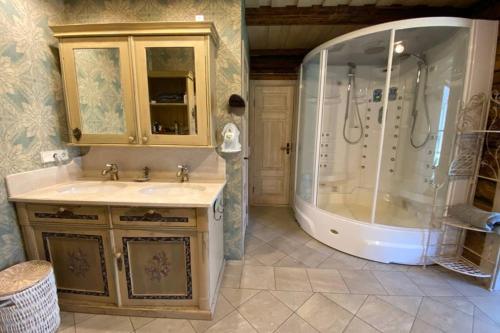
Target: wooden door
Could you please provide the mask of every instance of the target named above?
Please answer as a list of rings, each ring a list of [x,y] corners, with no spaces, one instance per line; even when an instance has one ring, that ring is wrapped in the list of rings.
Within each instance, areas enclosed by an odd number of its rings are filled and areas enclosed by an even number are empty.
[[[292,121],[294,105],[294,82],[271,81],[265,82],[254,82],[252,91],[253,97],[252,150],[250,158],[252,180],[251,203],[255,205],[287,205],[289,201],[290,171],[292,141],[291,140]]]

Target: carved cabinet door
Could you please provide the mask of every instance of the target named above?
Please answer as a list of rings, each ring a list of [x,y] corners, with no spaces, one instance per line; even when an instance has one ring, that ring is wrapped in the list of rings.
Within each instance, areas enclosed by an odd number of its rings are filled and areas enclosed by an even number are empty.
[[[197,244],[196,231],[153,232],[133,230],[114,230],[115,240],[115,255],[119,278],[121,300],[124,305],[198,305],[197,292],[197,258],[196,254]]]
[[[40,258],[44,258],[53,264],[57,287],[60,300],[95,301],[109,303],[115,303],[116,287],[113,279],[109,232],[102,229],[59,228],[46,226],[35,227],[35,235]]]

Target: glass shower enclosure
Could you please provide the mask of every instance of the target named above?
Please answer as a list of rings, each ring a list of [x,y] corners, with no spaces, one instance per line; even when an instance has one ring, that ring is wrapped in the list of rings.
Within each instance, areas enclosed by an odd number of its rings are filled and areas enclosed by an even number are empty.
[[[402,257],[393,261],[417,263],[420,259],[425,233],[429,231],[431,217],[443,215],[453,189],[448,178],[448,170],[453,154],[458,110],[476,88],[488,94],[488,81],[475,88],[470,87],[473,80],[481,80],[472,70],[473,58],[485,61],[482,66],[491,67],[486,50],[479,51],[477,34],[482,31],[482,38],[496,39],[495,22],[482,21],[476,24],[472,20],[449,18],[427,18],[394,22],[365,29],[339,37],[320,46],[306,56],[301,68],[299,112],[297,139],[295,213],[303,228],[312,235],[327,244],[353,254],[387,262],[388,250],[395,244],[407,243],[413,254],[406,260]],[[343,230],[352,237],[361,237],[358,249],[352,246],[343,249],[339,240]],[[375,246],[377,242],[387,244],[383,255],[363,255],[367,250],[359,248]],[[376,232],[360,228],[364,225],[378,228]],[[405,230],[416,243],[405,238]]]

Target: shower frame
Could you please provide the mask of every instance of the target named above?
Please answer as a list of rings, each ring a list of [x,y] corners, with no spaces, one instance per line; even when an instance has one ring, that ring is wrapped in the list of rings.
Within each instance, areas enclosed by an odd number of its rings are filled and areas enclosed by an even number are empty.
[[[452,27],[469,28],[469,40],[463,90],[461,104],[465,104],[471,96],[481,93],[489,95],[492,82],[498,26],[496,21],[475,20],[447,17],[431,17],[390,22],[358,30],[333,39],[320,45],[306,55],[300,67],[298,109],[296,142],[299,142],[300,129],[303,68],[305,62],[320,54],[316,114],[314,161],[314,170],[312,185],[312,199],[310,203],[297,196],[299,153],[295,154],[295,192],[294,209],[296,217],[303,229],[315,238],[342,251],[368,259],[384,262],[393,262],[407,264],[422,264],[426,261],[424,254],[427,242],[436,243],[440,235],[439,226],[433,228],[430,220],[428,228],[412,228],[387,225],[376,223],[376,211],[381,179],[382,157],[387,117],[388,101],[396,31],[409,28],[444,27]],[[320,136],[323,118],[324,90],[326,79],[328,49],[333,46],[356,38],[383,31],[390,31],[387,70],[383,92],[382,121],[377,156],[376,177],[373,192],[370,222],[364,222],[341,216],[318,207]],[[468,179],[449,181],[445,205],[467,202],[471,202],[475,188],[476,176]],[[372,236],[352,246],[344,246],[346,242],[338,241],[342,235],[347,236],[351,242],[358,236],[364,238],[361,234],[356,232],[367,226],[372,228],[371,232],[364,229],[363,234]],[[332,223],[319,227],[315,226],[323,223],[325,219],[330,219]],[[347,222],[356,227],[344,230]],[[437,249],[431,247],[427,250],[432,254]],[[482,120],[484,128],[486,121],[486,117]],[[390,251],[397,250],[400,252],[395,254]],[[373,236],[378,234],[383,237]]]

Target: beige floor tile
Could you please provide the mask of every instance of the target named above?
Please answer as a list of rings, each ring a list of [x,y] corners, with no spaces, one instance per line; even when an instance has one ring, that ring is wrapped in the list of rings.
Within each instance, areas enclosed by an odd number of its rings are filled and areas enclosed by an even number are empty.
[[[245,254],[244,257],[244,261],[245,265],[258,266],[265,266],[264,264],[252,255],[250,254]]]
[[[424,293],[418,288],[416,284],[411,281],[403,272],[385,271],[373,271],[373,273],[390,295],[396,295],[419,296],[424,296]]]
[[[365,301],[368,295],[345,294],[327,293],[323,293],[323,295],[330,299],[350,312],[356,314],[359,309]]]
[[[463,312],[467,314],[472,315],[474,314],[474,304],[467,298],[463,296],[439,296],[437,297],[431,297],[431,299],[452,307]]]
[[[258,332],[274,332],[292,313],[292,311],[282,303],[268,291],[262,291],[238,308],[238,310],[244,318],[250,322],[252,326],[256,328]]]
[[[288,238],[294,242],[301,244],[304,244],[312,239],[314,239],[301,229],[299,229],[283,234],[283,235]]]
[[[388,293],[386,291],[380,283],[375,277],[371,271],[365,270],[341,270],[340,273],[351,293],[358,294],[366,294],[385,295]]]
[[[345,253],[341,252],[337,252],[320,264],[319,268],[328,268],[342,270],[355,270],[362,269],[366,265],[368,261],[364,259],[349,255]]]
[[[417,317],[427,323],[444,331],[456,333],[468,333],[472,332],[473,322],[473,316],[466,314],[463,312],[452,307],[436,301],[428,297],[425,297],[422,302]]]
[[[209,328],[206,332],[209,333],[255,333],[257,332],[248,322],[238,311],[233,311],[233,312],[213,326]]]
[[[160,318],[152,321],[135,332],[140,333],[195,333],[195,331],[188,321],[183,319],[174,319]]]
[[[60,325],[59,329],[60,331],[64,330],[68,328],[74,327],[75,323],[74,314],[71,312],[60,311]]]
[[[285,323],[282,324],[276,332],[279,333],[314,333],[319,332],[297,315],[296,314],[292,314]]]
[[[290,254],[290,258],[291,257],[295,259],[312,268],[316,267],[322,263],[328,256],[309,247],[305,246],[302,246]]]
[[[91,318],[91,317],[95,316],[95,314],[83,313],[79,313],[75,312],[74,315],[75,320],[75,324],[77,324]]]
[[[488,297],[468,297],[469,300],[485,314],[498,324],[500,324],[500,296],[490,296]]]
[[[155,319],[156,318],[142,317],[135,317],[131,316],[130,319],[132,323],[134,329],[137,330],[141,328]]]
[[[293,258],[289,256],[286,256],[279,261],[274,264],[275,267],[291,267],[302,268],[306,268],[309,267],[300,261]]]
[[[500,332],[500,325],[496,323],[477,308],[475,310],[474,316],[473,329],[473,333],[496,333]]]
[[[249,299],[257,294],[260,290],[250,289],[239,289],[225,288],[221,288],[221,293],[224,297],[226,299],[235,307],[238,307]]]
[[[369,296],[366,301],[356,315],[364,321],[382,332],[398,332],[405,333],[410,332],[414,319],[414,317],[392,305],[382,300],[376,296]]]
[[[59,327],[57,331],[57,333],[75,333],[76,331],[76,329],[74,325],[73,326]]]
[[[265,242],[268,242],[282,234],[285,231],[272,227],[265,226],[251,232],[251,235]]]
[[[311,239],[311,240],[305,243],[305,246],[309,247],[325,255],[329,256],[333,254],[334,253],[338,252],[338,251],[320,242],[315,239]]]
[[[221,284],[222,287],[235,288],[239,288],[240,286],[241,277],[242,273],[243,265],[239,264],[229,265],[231,264],[226,264],[224,271],[223,278]]]
[[[344,293],[349,293],[349,290],[346,285],[344,281],[338,271],[331,269],[307,269],[308,276],[314,292],[321,292]]]
[[[267,244],[263,244],[253,251],[248,253],[254,259],[255,259],[262,263],[262,264],[267,266],[271,266],[281,259],[286,256],[286,254],[274,248]]]
[[[444,333],[443,331],[435,327],[430,325],[423,321],[417,318],[414,322],[414,323],[410,332],[413,333]]]
[[[394,271],[408,271],[411,266],[404,265],[400,264],[390,264],[382,263],[374,261],[368,261],[364,267],[362,269],[371,270]]]
[[[247,234],[245,238],[245,253],[249,253],[255,250],[264,244],[266,243],[258,238],[254,237],[249,234]]]
[[[360,319],[356,317],[354,317],[344,332],[345,333],[374,333],[381,332],[371,326]]]
[[[447,276],[447,281],[457,290],[463,295],[472,297],[477,296],[492,296],[492,294],[486,289],[484,285],[480,284],[485,280],[478,280],[471,278],[464,278],[456,273],[451,272],[449,273],[445,273]]]
[[[448,283],[444,275],[440,273],[433,270],[426,269],[426,270],[420,269],[422,270],[412,270],[405,273],[411,280],[413,282],[417,285],[419,289],[423,291],[425,295],[430,296],[462,296],[452,285]]]
[[[279,267],[275,267],[276,290],[295,291],[312,291],[311,287],[305,268],[295,268]]]
[[[190,320],[191,325],[197,333],[201,333],[204,332],[234,310],[234,307],[226,300],[224,296],[219,295],[213,319],[211,320]]]
[[[76,333],[93,333],[98,332],[105,333],[103,332],[114,333],[131,332],[134,330],[131,322],[128,316],[123,316],[98,315],[94,315],[88,319],[76,324]]]
[[[415,296],[385,296],[379,295],[378,297],[384,301],[400,309],[413,316],[416,316],[423,297]]]
[[[270,245],[288,255],[293,252],[299,247],[303,245],[286,237],[282,235],[280,235],[269,242]]]
[[[271,295],[272,294],[293,311],[295,311],[304,304],[306,300],[310,298],[314,294],[311,292],[305,292],[285,291],[281,291],[275,290],[277,291],[271,291]]]
[[[241,280],[241,288],[246,289],[255,289],[274,290],[275,288],[274,267],[264,266],[256,266],[244,265]]]
[[[330,300],[321,294],[315,294],[308,300],[297,310],[297,314],[303,319],[316,329],[322,332],[342,332],[349,323],[353,316],[351,313]]]

